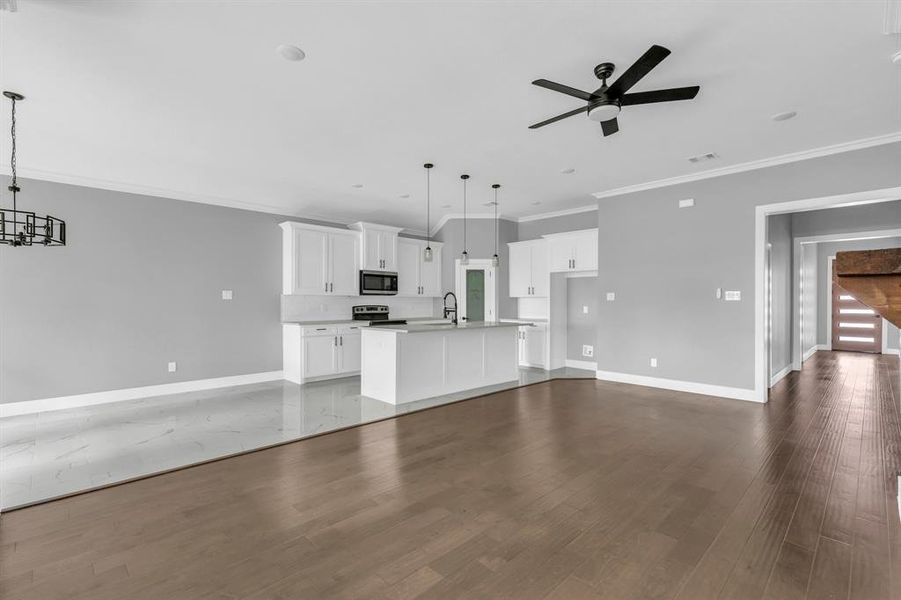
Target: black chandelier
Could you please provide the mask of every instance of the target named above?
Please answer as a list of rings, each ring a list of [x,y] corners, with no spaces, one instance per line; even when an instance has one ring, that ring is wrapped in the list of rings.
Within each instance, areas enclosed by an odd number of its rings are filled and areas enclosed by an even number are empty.
[[[4,91],[3,95],[11,100],[12,105],[11,114],[11,158],[10,162],[12,181],[8,189],[12,194],[12,209],[0,207],[0,243],[15,246],[30,246],[36,243],[48,246],[64,246],[66,242],[66,231],[65,222],[49,215],[45,216],[36,215],[35,212],[18,210],[17,205],[17,193],[22,190],[17,186],[16,155],[16,102],[24,100],[24,96],[16,92]]]

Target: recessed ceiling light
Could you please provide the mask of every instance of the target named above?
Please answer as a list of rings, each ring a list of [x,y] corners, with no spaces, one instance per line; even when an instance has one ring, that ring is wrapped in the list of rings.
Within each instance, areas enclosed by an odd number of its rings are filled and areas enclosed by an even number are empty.
[[[440,208],[448,209],[446,208],[450,208],[453,206],[450,204],[445,204],[440,206],[442,207]]]
[[[901,50],[900,50],[896,52],[891,56],[891,58],[892,62],[896,65],[901,65]]]
[[[560,171],[562,175],[563,174],[571,174],[575,172],[575,169],[573,168],[565,168]]]
[[[797,116],[797,111],[785,111],[787,112],[782,112],[772,115],[771,119],[775,121],[785,121],[793,118]]]
[[[359,184],[353,184],[352,187],[357,189],[365,187],[361,184],[357,183]]]
[[[489,207],[491,206],[495,206],[497,203],[493,201],[491,201],[484,203],[483,206]]]
[[[403,194],[399,196],[401,197],[399,198],[406,199],[410,197],[410,194]]]
[[[534,201],[530,203],[532,204],[530,205],[536,206],[541,204],[541,202],[539,201]]]
[[[277,53],[283,58],[290,61],[300,61],[304,60],[306,56],[304,51],[295,45],[285,44],[280,44],[276,49]]]

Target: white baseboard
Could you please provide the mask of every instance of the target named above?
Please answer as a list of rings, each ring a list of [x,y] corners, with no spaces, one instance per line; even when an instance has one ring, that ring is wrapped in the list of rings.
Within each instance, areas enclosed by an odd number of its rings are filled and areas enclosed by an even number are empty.
[[[772,387],[791,372],[793,370],[793,366],[790,364],[784,368],[773,375],[770,380],[770,387]]]
[[[283,379],[283,370],[250,374],[180,382],[66,396],[10,403],[0,404],[0,418],[48,411],[87,406],[179,393],[197,391],[272,381]]]
[[[581,369],[595,371],[597,370],[597,363],[593,361],[588,361],[567,359],[565,362],[565,366],[571,368]]]
[[[807,350],[803,353],[802,362],[805,361],[816,352],[821,349],[825,350],[826,348],[824,344],[822,348],[820,345],[814,345]]]
[[[597,370],[596,374],[597,378],[602,380],[651,387],[742,400],[756,402],[763,402],[757,398],[755,390],[684,381]]]

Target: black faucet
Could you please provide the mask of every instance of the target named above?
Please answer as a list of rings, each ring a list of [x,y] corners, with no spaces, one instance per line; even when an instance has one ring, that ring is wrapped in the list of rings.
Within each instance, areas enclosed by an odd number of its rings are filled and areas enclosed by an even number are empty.
[[[453,316],[452,323],[456,325],[458,324],[457,311],[457,298],[453,292],[449,292],[444,295],[444,301],[443,316],[446,320],[451,313]],[[448,307],[447,302],[448,296],[453,297],[454,301],[454,307]]]

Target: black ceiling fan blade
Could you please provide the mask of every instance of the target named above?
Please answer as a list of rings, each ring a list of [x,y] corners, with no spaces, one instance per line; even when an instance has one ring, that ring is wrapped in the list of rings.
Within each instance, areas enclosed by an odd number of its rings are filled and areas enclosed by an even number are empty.
[[[621,97],[621,104],[624,106],[683,100],[689,100],[694,98],[699,92],[699,86],[692,86],[690,87],[675,88],[626,94]]]
[[[585,106],[556,116],[541,122],[534,124],[529,127],[531,129],[536,129],[544,126],[575,115],[583,112],[587,112],[589,107]]]
[[[632,65],[612,84],[608,88],[606,94],[610,97],[620,97],[646,75],[671,53],[670,50],[658,45],[654,45],[646,52]]]
[[[610,120],[601,122],[602,131],[605,137],[616,133],[619,131],[618,122],[616,118]]]
[[[541,87],[554,91],[565,94],[587,101],[595,99],[597,98],[589,93],[561,84],[544,79],[539,79],[532,82],[532,84]]]

